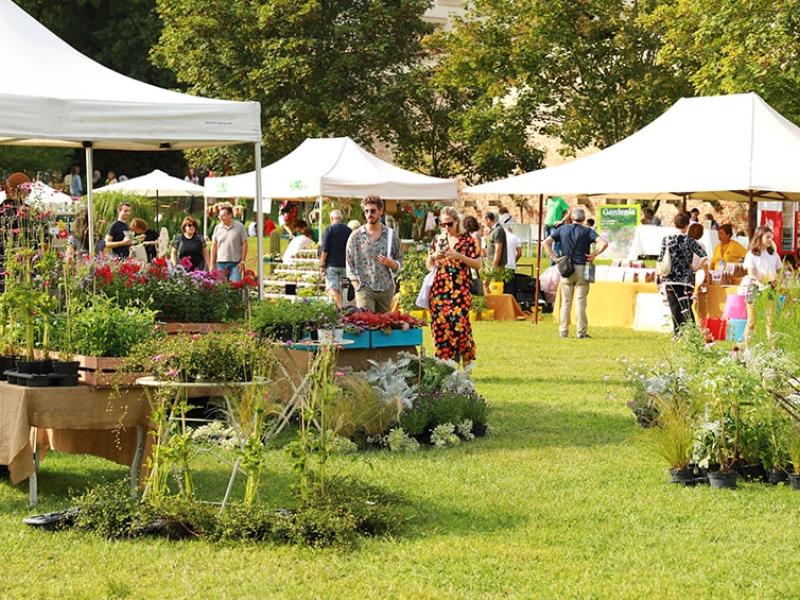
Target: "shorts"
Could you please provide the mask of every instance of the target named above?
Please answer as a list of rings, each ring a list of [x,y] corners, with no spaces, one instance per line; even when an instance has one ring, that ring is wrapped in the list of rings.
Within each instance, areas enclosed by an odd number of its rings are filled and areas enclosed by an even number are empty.
[[[342,280],[346,275],[346,267],[327,266],[325,272],[325,289],[328,290],[332,289],[341,290],[342,288]]]

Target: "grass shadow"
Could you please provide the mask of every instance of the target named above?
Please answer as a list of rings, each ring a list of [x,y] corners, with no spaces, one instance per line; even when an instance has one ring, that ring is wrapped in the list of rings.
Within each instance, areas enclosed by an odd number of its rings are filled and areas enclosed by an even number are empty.
[[[473,511],[461,505],[412,498],[407,500],[406,510],[414,512],[410,523],[400,536],[406,539],[423,539],[438,534],[452,534],[464,536],[473,535],[483,535],[520,528],[527,524],[529,517],[528,513],[499,510],[485,511],[477,510]]]

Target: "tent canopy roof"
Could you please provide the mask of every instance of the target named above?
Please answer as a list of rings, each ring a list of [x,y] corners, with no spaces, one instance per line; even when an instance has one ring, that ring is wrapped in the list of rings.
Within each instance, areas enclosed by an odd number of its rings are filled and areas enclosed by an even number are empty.
[[[457,196],[457,185],[455,180],[442,179],[407,171],[382,160],[366,151],[348,137],[307,139],[288,155],[261,169],[263,198],[289,199],[315,198],[319,196],[355,198],[361,198],[375,193],[385,199],[432,200],[454,200]],[[205,178],[206,196],[216,198],[255,197],[254,172],[227,177]]]
[[[629,137],[600,152],[562,165],[468,188],[466,193],[499,194],[595,195],[635,199],[677,198],[685,194],[691,198],[714,200],[748,200],[751,190],[755,199],[800,200],[800,129],[781,115],[754,93],[681,99],[657,119]]]
[[[155,170],[148,174],[99,188],[94,190],[94,193],[113,192],[128,192],[150,197],[161,196],[165,197],[186,196],[201,196],[205,193],[203,187],[169,175],[161,170]]]
[[[88,140],[98,149],[144,150],[177,149],[260,141],[260,105],[255,102],[236,102],[198,97],[159,88],[116,73],[78,52],[27,14],[11,0],[0,0],[0,55],[5,57],[3,64],[3,85],[0,89],[0,144],[79,147]]]

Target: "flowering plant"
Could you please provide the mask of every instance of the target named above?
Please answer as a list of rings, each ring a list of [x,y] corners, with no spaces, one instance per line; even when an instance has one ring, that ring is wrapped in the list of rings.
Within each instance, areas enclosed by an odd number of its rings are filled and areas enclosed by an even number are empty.
[[[407,314],[398,312],[378,313],[367,310],[357,310],[342,316],[340,321],[342,325],[360,330],[383,330],[383,331],[395,329],[405,330],[422,327],[423,323],[419,320]]]
[[[93,288],[101,295],[115,299],[122,306],[137,305],[146,306],[158,312],[159,319],[166,321],[191,322],[224,322],[240,319],[244,315],[246,306],[242,293],[256,284],[255,275],[248,270],[240,282],[229,282],[221,271],[188,271],[183,263],[171,268],[165,259],[157,259],[151,264],[145,265],[131,259],[123,261],[108,261],[89,265],[89,274],[85,281],[85,288]]]

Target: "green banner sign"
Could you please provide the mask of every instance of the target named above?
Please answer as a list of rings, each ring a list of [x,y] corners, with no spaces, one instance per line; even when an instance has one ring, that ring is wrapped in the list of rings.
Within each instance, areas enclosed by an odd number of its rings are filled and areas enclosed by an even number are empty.
[[[598,230],[602,236],[609,244],[608,250],[604,253],[604,257],[623,259],[627,258],[629,249],[633,239],[636,227],[640,221],[640,205],[603,205],[598,208]]]

